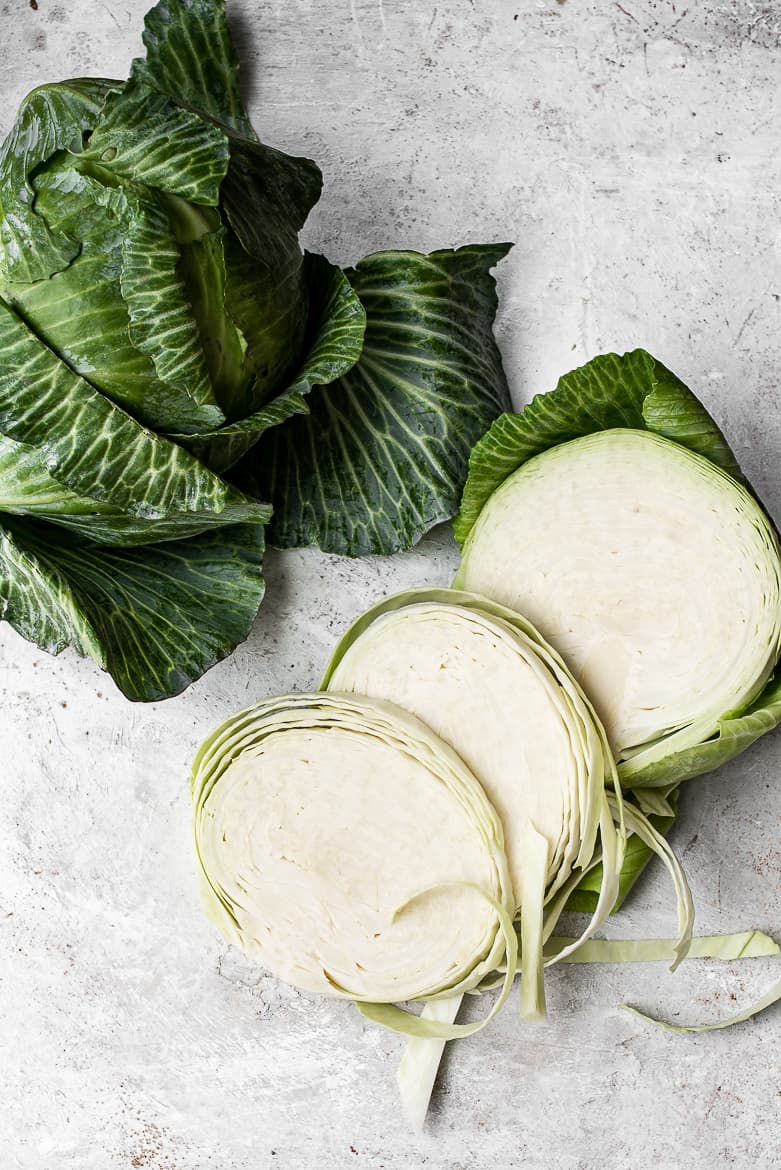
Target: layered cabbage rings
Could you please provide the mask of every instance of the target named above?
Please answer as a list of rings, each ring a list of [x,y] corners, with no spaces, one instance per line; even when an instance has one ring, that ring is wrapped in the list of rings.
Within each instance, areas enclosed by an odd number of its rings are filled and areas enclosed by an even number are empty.
[[[543,947],[573,887],[588,870],[602,861],[602,892],[584,938],[602,922],[615,902],[624,835],[614,764],[600,724],[563,663],[524,619],[498,605],[456,590],[418,590],[389,599],[362,616],[341,640],[323,681],[326,692],[267,700],[231,719],[208,740],[195,761],[196,840],[211,912],[227,936],[281,977],[302,988],[374,1004],[452,995],[477,987],[507,962],[508,921],[520,919],[525,1015],[544,1012],[541,978]]]

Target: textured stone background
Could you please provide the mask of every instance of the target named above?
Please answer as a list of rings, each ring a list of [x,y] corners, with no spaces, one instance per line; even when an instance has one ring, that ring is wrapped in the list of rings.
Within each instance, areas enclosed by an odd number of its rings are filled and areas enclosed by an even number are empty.
[[[0,1129],[3,1170],[333,1170],[369,1168],[612,1170],[781,1166],[781,1011],[729,1031],[687,1038],[654,1031],[616,1009],[626,999],[686,1020],[726,1015],[779,977],[769,959],[738,965],[692,962],[672,976],[659,967],[553,969],[549,983],[550,1023],[522,1030],[511,1007],[485,1032],[452,1048],[427,1131],[413,1136],[399,1117],[392,1076],[402,1042],[363,1022],[351,1007],[307,998],[273,981],[220,941],[199,912],[190,847],[187,769],[194,748],[216,721],[259,695],[314,684],[336,634],[367,604],[392,589],[449,580],[457,560],[449,531],[443,528],[406,556],[353,563],[306,552],[268,557],[269,596],[249,642],[184,695],[163,705],[130,706],[94,666],[67,653],[53,660],[0,627]],[[518,405],[599,350],[645,345],[689,381],[723,424],[745,469],[777,517],[781,517],[781,410],[777,374],[781,288],[779,105],[781,5],[745,0],[582,2],[578,0],[288,0],[230,0],[251,110],[263,139],[321,162],[327,185],[306,240],[342,263],[384,246],[438,247],[498,237],[517,241],[501,271],[499,335]],[[758,926],[781,936],[781,737],[777,734],[713,777],[692,783],[674,839],[690,874],[702,932]],[[18,99],[43,79],[91,73],[124,76],[140,41],[145,0],[0,0],[0,131],[8,130]],[[674,928],[671,893],[655,871],[612,928],[615,934],[666,935]]]

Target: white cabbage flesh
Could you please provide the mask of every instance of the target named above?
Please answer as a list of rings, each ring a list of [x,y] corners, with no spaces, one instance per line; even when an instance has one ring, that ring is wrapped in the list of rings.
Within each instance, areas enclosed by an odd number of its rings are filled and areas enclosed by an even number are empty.
[[[387,704],[344,695],[287,696],[263,702],[230,720],[203,747],[194,765],[195,837],[205,880],[207,908],[227,936],[278,976],[305,990],[370,1002],[386,1003],[470,989],[503,959],[505,943],[493,902],[512,913],[512,894],[499,821],[479,785],[460,758],[419,721]]]
[[[564,658],[598,711],[618,760],[631,761],[621,769],[623,777],[677,750],[699,744],[715,732],[719,717],[749,704],[770,676],[781,646],[780,565],[776,536],[758,502],[734,479],[703,457],[649,432],[615,429],[576,439],[530,459],[489,498],[466,543],[456,584],[523,612]]]

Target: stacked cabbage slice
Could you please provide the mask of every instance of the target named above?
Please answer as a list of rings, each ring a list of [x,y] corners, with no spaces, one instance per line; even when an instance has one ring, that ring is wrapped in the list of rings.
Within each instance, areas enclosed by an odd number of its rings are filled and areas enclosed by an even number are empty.
[[[559,948],[549,963],[569,957],[608,916],[616,899],[624,846],[623,813],[613,760],[602,729],[586,699],[559,658],[522,616],[476,595],[450,590],[424,588],[390,598],[364,613],[340,641],[322,682],[332,691],[358,693],[393,702],[421,718],[468,763],[501,816],[521,940],[521,1017],[528,1020],[544,1017],[543,950],[573,887],[601,858],[600,893],[593,915],[580,937]],[[442,1052],[442,1044],[420,1036],[411,1041],[400,1066],[398,1080],[405,1112],[414,1125],[422,1124]],[[424,1018],[447,1023],[455,1019],[461,999],[453,998],[424,1008]],[[683,913],[684,943],[690,934],[690,918]]]
[[[553,448],[522,464],[488,500],[465,544],[459,581],[530,615],[571,666],[599,712],[626,780],[641,785],[662,772],[670,775],[670,757],[683,756],[715,734],[724,712],[745,708],[764,689],[781,649],[780,567],[777,540],[767,516],[745,487],[709,460],[664,437],[645,431],[616,428],[579,438]]]

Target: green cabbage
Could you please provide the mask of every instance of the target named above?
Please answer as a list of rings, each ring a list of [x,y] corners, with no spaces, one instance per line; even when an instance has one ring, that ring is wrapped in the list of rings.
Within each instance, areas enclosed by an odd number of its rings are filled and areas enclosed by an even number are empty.
[[[176,693],[246,637],[263,595],[264,530],[282,547],[310,543],[352,555],[402,549],[456,509],[471,446],[509,399],[491,328],[497,299],[490,271],[509,245],[477,245],[435,253],[383,252],[367,257],[348,273],[301,249],[298,234],[321,191],[317,164],[262,144],[244,110],[223,0],[164,0],[147,14],[144,57],[133,62],[128,80],[78,79],[40,86],[28,95],[0,152],[0,615],[43,648],[56,653],[68,644],[98,660],[131,699],[157,699]]]

